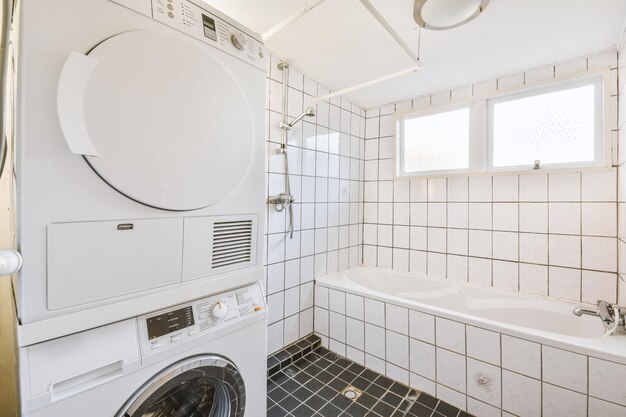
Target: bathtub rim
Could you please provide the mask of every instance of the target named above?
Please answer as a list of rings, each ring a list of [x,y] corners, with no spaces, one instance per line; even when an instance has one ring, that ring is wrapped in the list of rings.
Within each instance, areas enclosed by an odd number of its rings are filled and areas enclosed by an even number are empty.
[[[467,314],[392,295],[385,294],[363,287],[351,282],[349,278],[345,277],[343,282],[347,281],[347,285],[337,279],[349,271],[362,270],[380,270],[392,275],[399,275],[451,284],[466,285],[472,288],[480,289],[512,296],[519,295],[539,300],[574,306],[586,303],[575,303],[539,296],[535,296],[470,285],[458,281],[449,282],[445,280],[426,275],[394,271],[387,268],[364,266],[358,266],[316,278],[315,285],[354,294],[408,309],[439,317],[517,338],[591,357],[626,365],[626,335],[611,336],[606,338],[587,338],[572,336],[560,335],[553,333],[510,324]],[[598,327],[602,325],[598,318]]]

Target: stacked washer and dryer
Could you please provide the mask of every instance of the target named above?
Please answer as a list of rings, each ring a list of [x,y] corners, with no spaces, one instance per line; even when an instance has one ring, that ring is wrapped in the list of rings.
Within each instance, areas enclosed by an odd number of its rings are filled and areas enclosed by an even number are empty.
[[[25,263],[13,282],[19,322],[17,329],[22,416],[45,417],[74,416],[166,416],[255,417],[265,415],[266,335],[266,307],[261,283],[264,218],[265,57],[261,37],[198,0],[18,0],[12,26],[15,215],[17,244]]]

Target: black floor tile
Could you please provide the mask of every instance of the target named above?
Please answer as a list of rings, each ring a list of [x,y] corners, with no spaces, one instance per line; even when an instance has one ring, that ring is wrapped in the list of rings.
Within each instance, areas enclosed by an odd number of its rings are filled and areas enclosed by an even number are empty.
[[[439,400],[425,393],[423,393],[418,397],[417,402],[422,404],[432,409],[435,409],[437,404]]]
[[[287,411],[276,405],[267,411],[267,417],[286,417],[290,415]]]
[[[381,401],[380,401],[373,407],[373,411],[374,411],[382,416],[390,416],[394,413],[395,408]]]
[[[446,417],[456,417],[460,410],[453,406],[442,401],[440,401],[435,410],[436,412],[441,414]]]
[[[433,409],[429,408],[422,404],[416,402],[409,410],[408,416],[406,417],[430,417],[433,413]]]
[[[280,352],[268,358],[268,370],[269,378],[267,384],[268,393],[267,410],[267,417],[471,417],[470,415],[427,394],[416,391],[400,383],[318,346],[319,339],[307,339],[290,346],[285,354]],[[348,399],[341,393],[350,384],[362,392],[358,399]],[[276,370],[276,363],[286,355],[287,359],[280,363],[280,370]],[[305,349],[309,349],[310,353],[306,354]],[[269,373],[270,366],[274,372]]]

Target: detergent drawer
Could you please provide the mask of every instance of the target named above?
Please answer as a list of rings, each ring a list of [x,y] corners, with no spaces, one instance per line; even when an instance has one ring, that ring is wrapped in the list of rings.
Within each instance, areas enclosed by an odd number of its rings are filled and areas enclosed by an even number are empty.
[[[150,220],[128,220],[93,222],[59,223],[47,225],[47,293],[48,309],[53,310],[99,301],[176,283],[181,281],[183,239],[183,219],[152,219]]]

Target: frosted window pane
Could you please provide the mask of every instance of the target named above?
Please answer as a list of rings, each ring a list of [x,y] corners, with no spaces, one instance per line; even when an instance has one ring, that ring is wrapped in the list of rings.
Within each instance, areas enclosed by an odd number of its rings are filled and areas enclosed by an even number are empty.
[[[524,165],[531,166],[535,160],[540,160],[542,165],[575,162],[594,161],[595,117],[594,85],[590,85],[507,101],[495,104],[493,110],[493,142],[494,150],[493,163],[494,167],[516,166]]]
[[[404,121],[404,171],[409,172],[417,172],[460,169],[465,169],[469,167],[469,107],[457,110],[410,119]]]

